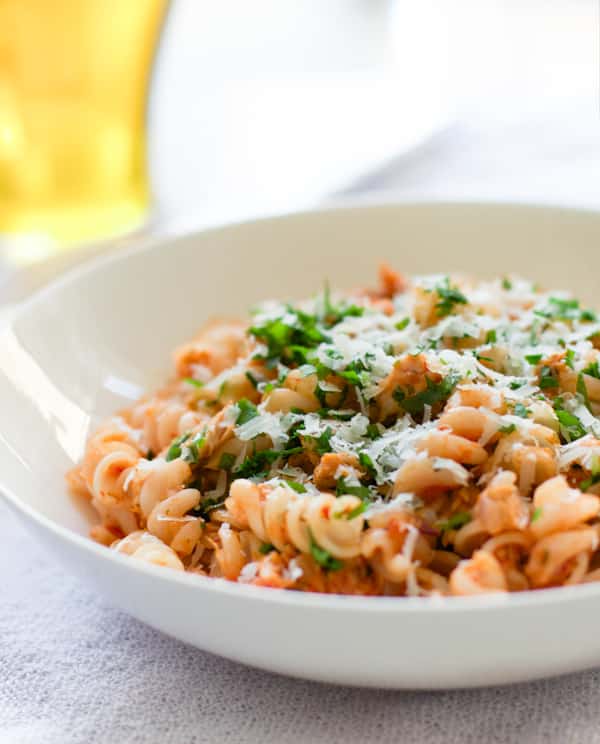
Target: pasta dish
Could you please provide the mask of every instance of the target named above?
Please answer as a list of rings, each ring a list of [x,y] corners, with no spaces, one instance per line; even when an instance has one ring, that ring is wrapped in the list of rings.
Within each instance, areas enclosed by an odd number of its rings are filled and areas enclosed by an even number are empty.
[[[230,319],[210,321],[192,341],[175,350],[173,377],[166,385],[105,422],[90,438],[81,462],[67,477],[72,490],[89,498],[99,517],[90,536],[116,552],[171,569],[261,586],[327,593],[374,595],[464,595],[531,590],[600,580],[600,316],[564,292],[546,291],[528,281],[512,276],[485,282],[461,276],[430,275],[408,279],[383,264],[377,287],[333,294],[328,287],[303,302],[266,302],[253,312],[249,323]]]

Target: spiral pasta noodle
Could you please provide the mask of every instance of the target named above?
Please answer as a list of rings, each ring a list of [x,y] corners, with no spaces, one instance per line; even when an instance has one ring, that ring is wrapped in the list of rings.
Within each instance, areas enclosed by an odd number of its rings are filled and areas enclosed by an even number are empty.
[[[271,489],[259,486],[247,480],[239,479],[232,484],[225,506],[237,525],[249,529],[264,542],[271,544],[281,551],[290,543],[302,553],[311,553],[311,539],[336,558],[353,558],[360,554],[360,540],[364,521],[361,514],[351,518],[353,510],[361,505],[360,499],[350,495],[338,497],[325,493],[314,496],[303,496],[284,486]]]

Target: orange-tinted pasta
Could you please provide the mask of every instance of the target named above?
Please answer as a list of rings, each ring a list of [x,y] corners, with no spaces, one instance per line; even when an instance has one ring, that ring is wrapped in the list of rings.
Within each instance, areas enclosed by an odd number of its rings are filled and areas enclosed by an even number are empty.
[[[563,293],[544,292],[518,277],[481,283],[459,277],[429,276],[407,280],[388,267],[381,268],[379,288],[332,297],[328,291],[299,304],[267,303],[248,324],[230,320],[212,322],[193,340],[175,352],[175,375],[167,386],[111,419],[90,438],[82,463],[68,475],[71,489],[88,495],[100,518],[91,537],[119,552],[153,564],[244,583],[305,591],[384,595],[472,594],[519,591],[600,580],[600,318]]]

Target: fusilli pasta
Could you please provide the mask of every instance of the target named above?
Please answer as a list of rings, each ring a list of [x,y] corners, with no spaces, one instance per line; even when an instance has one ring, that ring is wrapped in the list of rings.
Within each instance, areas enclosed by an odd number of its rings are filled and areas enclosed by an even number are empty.
[[[600,580],[600,318],[564,293],[545,292],[516,276],[482,283],[462,277],[428,276],[408,280],[387,266],[380,268],[380,286],[332,297],[329,290],[301,304],[267,303],[255,313],[250,325],[234,320],[213,321],[193,340],[175,351],[175,374],[167,386],[111,419],[90,437],[83,460],[67,477],[72,490],[89,498],[100,519],[90,535],[117,552],[160,566],[255,585],[309,591],[382,595],[459,595],[519,591]]]

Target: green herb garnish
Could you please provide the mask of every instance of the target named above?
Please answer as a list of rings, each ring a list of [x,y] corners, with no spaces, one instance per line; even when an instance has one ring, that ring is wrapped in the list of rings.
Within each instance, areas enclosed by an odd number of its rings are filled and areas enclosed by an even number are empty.
[[[530,415],[530,410],[523,405],[521,402],[515,404],[513,411],[514,415],[518,416],[522,418],[526,418]]]
[[[591,411],[591,406],[587,389],[583,375],[581,372],[577,377],[576,392],[581,396],[586,407]]]
[[[355,518],[364,512],[367,508],[367,504],[363,501],[350,511],[346,513],[347,512],[340,512],[335,514],[334,517],[336,519],[344,519],[349,521]]]
[[[242,425],[259,415],[257,407],[247,399],[243,398],[237,401],[237,405],[239,412],[236,421],[236,425]]]
[[[182,452],[181,445],[187,440],[190,435],[190,432],[187,432],[173,440],[168,450],[165,458],[167,462],[169,462],[180,457]]]
[[[287,305],[286,313],[283,317],[267,320],[261,325],[252,326],[249,330],[250,334],[267,345],[267,353],[266,360],[272,363],[280,360],[285,363],[289,362],[304,363],[308,351],[316,347],[321,343],[330,341],[329,337],[319,329],[317,316],[306,313]]]
[[[206,440],[205,433],[201,434],[197,434],[193,439],[185,441],[185,453],[183,456],[183,460],[193,465],[199,463],[200,451]],[[182,453],[184,448],[182,446]]]
[[[224,452],[221,456],[218,467],[221,469],[228,471],[231,470],[236,459],[236,456],[230,453]]]
[[[306,488],[302,483],[296,481],[290,480],[286,480],[286,485],[296,492],[299,493],[305,493],[307,489]]]
[[[191,513],[204,519],[208,519],[212,511],[224,506],[225,498],[203,498],[198,506],[194,507],[191,511]]]
[[[526,355],[525,358],[527,362],[531,365],[535,366],[536,365],[540,362],[544,355],[540,354],[532,354],[530,355]]]
[[[365,452],[360,452],[358,457],[359,463],[366,471],[369,476],[373,477],[376,473],[376,469],[373,461],[371,457]]]
[[[331,438],[335,432],[329,426],[317,437],[308,436],[307,438],[313,441],[315,445],[315,450],[318,454],[322,455],[332,451],[331,444]]]
[[[470,513],[466,512],[457,512],[448,519],[438,524],[438,526],[441,532],[445,532],[451,530],[456,530],[472,521],[472,517]]]
[[[567,321],[578,321],[594,322],[596,319],[596,314],[589,310],[581,310],[579,301],[575,299],[565,299],[550,297],[546,307],[537,309],[533,312],[539,316],[547,319]]]
[[[326,550],[320,547],[315,540],[311,531],[309,529],[310,543],[310,552],[315,561],[324,569],[330,571],[335,571],[340,570],[343,566],[343,562],[335,558]]]
[[[587,479],[581,482],[580,488],[584,493],[590,488],[600,482],[600,458],[596,454],[592,460],[591,476]]]
[[[247,370],[246,369],[245,375],[246,377],[255,389],[257,389],[258,388],[259,380],[253,375],[251,371]]]
[[[559,424],[561,436],[568,443],[585,436],[587,432],[579,418],[570,412],[563,409],[563,399],[559,397],[554,400],[554,408]]]
[[[291,455],[302,453],[303,447],[294,447],[286,450],[278,450],[268,449],[259,451],[248,457],[233,471],[234,478],[245,478],[256,477],[260,475],[266,475],[274,462],[280,458],[288,459]]]
[[[377,424],[370,424],[367,426],[366,433],[367,437],[372,440],[375,440],[381,437],[381,432]]]
[[[558,381],[554,374],[552,369],[547,366],[543,366],[540,370],[539,386],[541,389],[554,388],[558,386]]]
[[[435,290],[440,299],[436,304],[437,316],[444,317],[452,313],[456,305],[461,304],[467,304],[468,301],[464,294],[456,287],[451,286],[447,276],[442,284],[436,285]]]
[[[598,360],[595,360],[582,370],[582,374],[588,375],[597,379],[600,379],[600,366]]]
[[[183,383],[184,382],[198,388],[202,388],[205,384],[201,381],[191,377],[186,377],[184,378],[183,379]]]
[[[355,486],[349,485],[346,483],[344,478],[340,478],[337,482],[336,487],[336,496],[347,495],[345,494],[356,496],[362,500],[370,500],[371,496],[370,489],[366,486],[361,485]]]
[[[537,521],[542,515],[543,511],[542,507],[539,507],[535,508],[532,514],[530,519],[530,523],[533,523]]]
[[[401,331],[405,329],[409,324],[410,322],[410,317],[406,317],[401,320],[397,322],[394,326],[396,330]]]
[[[393,394],[393,398],[405,412],[413,416],[423,414],[425,405],[433,406],[446,400],[451,394],[461,378],[455,374],[450,374],[444,378],[438,383],[432,381],[429,377],[425,377],[427,389],[423,391],[407,397],[406,393],[401,388],[397,388]]]
[[[370,382],[371,376],[366,364],[361,360],[357,360],[350,363],[344,371],[338,372],[339,376],[343,378],[352,384],[362,389]]]

